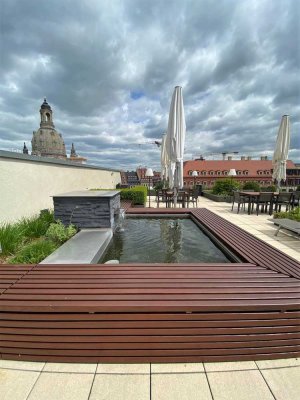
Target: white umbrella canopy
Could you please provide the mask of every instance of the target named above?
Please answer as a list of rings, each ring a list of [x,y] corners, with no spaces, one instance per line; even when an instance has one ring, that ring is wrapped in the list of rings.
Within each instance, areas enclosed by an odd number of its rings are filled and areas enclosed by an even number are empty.
[[[282,116],[280,127],[278,132],[275,150],[273,156],[272,162],[273,166],[273,170],[272,179],[277,181],[277,185],[279,190],[281,180],[286,180],[286,162],[287,162],[290,143],[290,121],[288,115]]]
[[[166,134],[163,134],[162,138],[161,147],[161,178],[165,180],[169,179],[168,178],[168,156],[166,146]]]
[[[178,189],[183,187],[183,164],[184,146],[186,130],[186,126],[183,103],[182,89],[180,86],[176,86],[174,90],[170,107],[168,126],[166,138],[166,149],[169,162],[168,175],[170,188]]]

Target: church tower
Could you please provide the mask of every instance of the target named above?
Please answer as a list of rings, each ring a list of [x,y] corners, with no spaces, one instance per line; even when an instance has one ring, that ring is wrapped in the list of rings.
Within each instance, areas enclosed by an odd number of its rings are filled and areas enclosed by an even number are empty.
[[[40,109],[40,115],[41,119],[40,126],[41,128],[45,127],[52,128],[54,129],[55,127],[54,126],[52,114],[52,110],[50,106],[47,102],[46,98],[44,98],[44,101]]]
[[[67,158],[66,153],[65,144],[63,140],[62,135],[56,131],[53,121],[53,117],[52,110],[45,97],[43,104],[42,103],[40,110],[40,128],[36,131],[33,132],[32,145],[32,155],[48,157],[56,158],[65,159]]]

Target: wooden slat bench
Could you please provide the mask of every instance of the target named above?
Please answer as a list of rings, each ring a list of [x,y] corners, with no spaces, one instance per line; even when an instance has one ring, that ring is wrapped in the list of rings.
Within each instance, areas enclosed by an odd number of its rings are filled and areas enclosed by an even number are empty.
[[[253,360],[300,356],[300,301],[299,266],[293,259],[267,245],[214,214],[201,209],[190,211],[180,209],[181,213],[189,213],[241,257],[241,263],[185,264],[63,265],[0,266],[0,276],[8,283],[0,295],[0,356],[4,359],[68,362],[183,362]],[[127,212],[139,213],[141,209],[131,209]],[[158,212],[150,209],[148,213]],[[16,268],[15,274],[11,271]]]

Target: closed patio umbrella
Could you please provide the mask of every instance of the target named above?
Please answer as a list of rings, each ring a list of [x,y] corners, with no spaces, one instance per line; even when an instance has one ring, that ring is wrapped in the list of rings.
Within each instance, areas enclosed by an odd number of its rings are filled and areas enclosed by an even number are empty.
[[[182,89],[180,86],[176,86],[173,93],[170,109],[167,133],[166,138],[166,146],[169,162],[169,170],[168,174],[170,187],[174,189],[175,196],[174,197],[174,202],[176,206],[178,188],[179,189],[183,187],[183,161],[184,147],[186,128],[183,103]]]
[[[273,170],[272,179],[277,181],[278,191],[280,188],[280,184],[281,180],[286,180],[286,163],[288,158],[288,154],[290,143],[290,123],[288,114],[282,117],[280,126],[277,137],[276,145],[272,161],[273,166]]]
[[[167,180],[168,178],[168,156],[166,148],[166,134],[163,134],[162,138],[161,149],[161,179]]]

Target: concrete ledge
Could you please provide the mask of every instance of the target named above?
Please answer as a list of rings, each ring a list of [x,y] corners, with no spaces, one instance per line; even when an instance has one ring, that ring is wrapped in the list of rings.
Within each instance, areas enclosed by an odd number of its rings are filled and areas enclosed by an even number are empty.
[[[109,228],[99,228],[97,229],[83,229],[40,263],[41,264],[84,264],[97,263],[100,258],[106,249],[113,235],[113,231]]]

